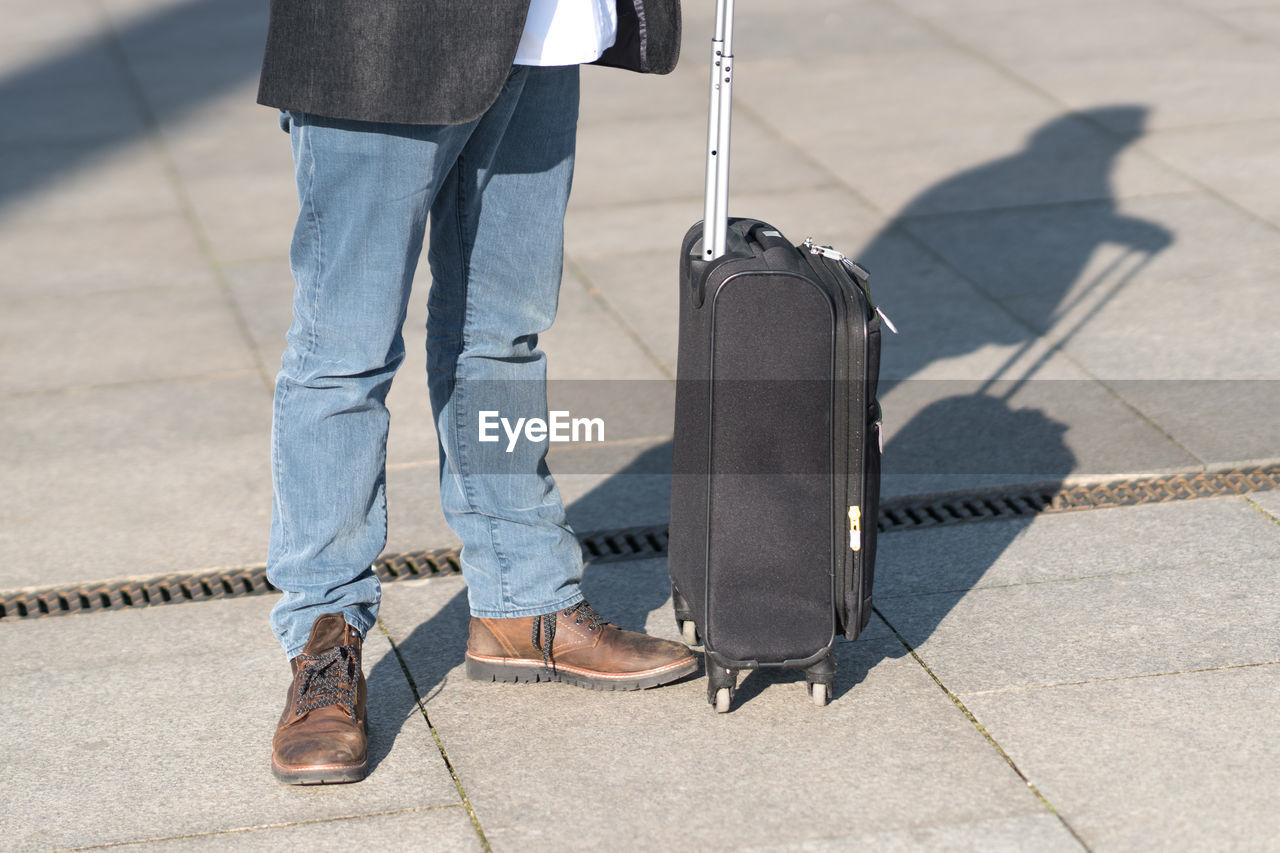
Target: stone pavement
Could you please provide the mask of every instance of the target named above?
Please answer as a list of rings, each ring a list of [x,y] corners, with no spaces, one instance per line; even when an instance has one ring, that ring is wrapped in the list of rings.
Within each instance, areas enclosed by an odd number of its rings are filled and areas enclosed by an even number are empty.
[[[1280,836],[1280,665],[1280,492],[1273,492],[886,533],[877,574],[878,615],[859,642],[839,644],[835,700],[824,710],[807,703],[798,675],[750,674],[730,715],[712,714],[700,679],[633,695],[468,683],[460,672],[466,595],[457,577],[388,584],[380,627],[367,641],[375,770],[361,785],[298,789],[276,784],[266,763],[288,670],[265,626],[271,596],[0,623],[0,848],[274,849],[281,848],[730,850],[1271,850]],[[842,248],[868,265],[880,303],[902,331],[885,350],[886,494],[898,496],[1012,483],[1065,483],[1280,462],[1280,2],[1230,0],[742,0],[739,15],[733,209]],[[289,315],[287,248],[295,207],[287,140],[254,97],[267,5],[259,0],[0,0],[0,591],[256,564],[263,560],[271,494],[266,459],[271,385]],[[608,443],[554,451],[574,525],[583,531],[665,522],[679,237],[700,214],[709,0],[687,3],[684,63],[666,79],[588,68],[560,318],[545,340],[556,388],[617,427]],[[434,448],[423,379],[424,278],[406,327],[410,356],[391,395],[390,551],[452,544],[436,505]],[[664,562],[651,558],[589,567],[587,595],[618,624],[674,636]]]

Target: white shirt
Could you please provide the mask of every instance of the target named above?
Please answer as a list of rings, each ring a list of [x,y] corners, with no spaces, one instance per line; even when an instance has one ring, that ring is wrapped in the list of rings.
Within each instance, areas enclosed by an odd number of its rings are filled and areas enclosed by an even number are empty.
[[[525,28],[514,62],[519,65],[548,66],[572,65],[591,62],[599,58],[605,50],[615,44],[617,29],[617,13],[615,0],[531,0]]]

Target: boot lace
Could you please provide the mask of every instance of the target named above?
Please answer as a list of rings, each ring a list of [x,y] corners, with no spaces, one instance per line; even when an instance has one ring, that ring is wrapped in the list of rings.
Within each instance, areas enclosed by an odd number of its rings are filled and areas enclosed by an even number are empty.
[[[299,655],[302,683],[298,694],[296,716],[301,716],[309,711],[331,706],[340,706],[354,721],[356,701],[355,697],[358,661],[353,645],[341,645],[332,648],[320,655],[314,656],[303,654]]]
[[[534,617],[532,625],[532,642],[534,649],[542,653],[544,668],[548,671],[553,671],[552,649],[556,631],[557,617],[561,615],[566,618],[575,617],[574,622],[578,625],[587,624],[588,630],[593,631],[609,623],[584,600],[560,612]]]

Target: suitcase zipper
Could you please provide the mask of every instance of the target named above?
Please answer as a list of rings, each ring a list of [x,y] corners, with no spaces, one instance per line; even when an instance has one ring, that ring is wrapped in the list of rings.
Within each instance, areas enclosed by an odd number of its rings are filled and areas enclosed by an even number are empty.
[[[856,552],[861,550],[861,507],[854,505],[848,508],[850,543],[850,550]]]
[[[894,324],[880,307],[873,304],[870,298],[869,285],[869,272],[846,255],[830,246],[819,245],[810,237],[805,240],[802,246],[812,254],[836,261],[843,265],[858,283],[866,296],[868,304],[881,319],[886,327],[894,334],[898,334],[898,330]]]

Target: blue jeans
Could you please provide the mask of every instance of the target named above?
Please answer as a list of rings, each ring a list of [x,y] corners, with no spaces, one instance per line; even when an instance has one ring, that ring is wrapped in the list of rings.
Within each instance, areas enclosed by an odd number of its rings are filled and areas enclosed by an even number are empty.
[[[461,562],[474,616],[519,617],[551,612],[580,601],[581,553],[545,461],[546,443],[522,442],[508,454],[506,442],[478,442],[478,412],[499,410],[504,418],[546,417],[545,357],[536,344],[555,317],[563,260],[563,220],[571,183],[578,107],[578,67],[515,67],[496,103],[479,119],[456,127],[376,124],[290,113],[281,116],[291,136],[301,209],[290,253],[295,284],[294,313],[276,386],[271,450],[274,499],[267,578],[284,593],[272,613],[272,626],[289,658],[302,651],[315,617],[338,611],[363,634],[376,622],[381,587],[370,566],[386,544],[385,455],[389,421],[385,398],[405,352],[401,331],[429,216],[428,374],[431,403],[440,444],[440,491],[444,516],[462,542]]]

